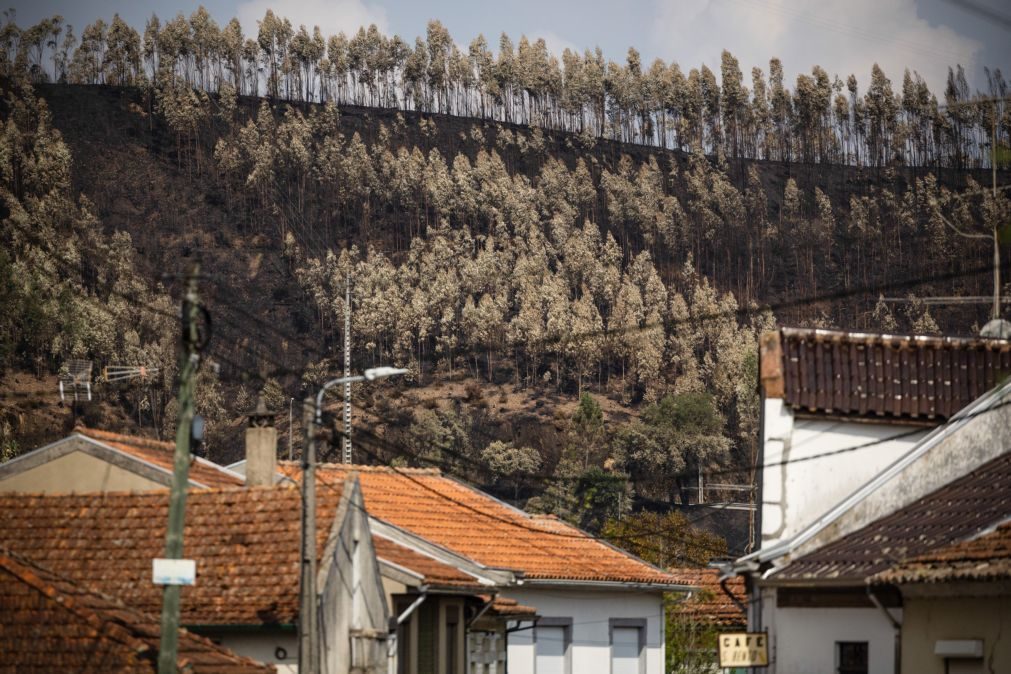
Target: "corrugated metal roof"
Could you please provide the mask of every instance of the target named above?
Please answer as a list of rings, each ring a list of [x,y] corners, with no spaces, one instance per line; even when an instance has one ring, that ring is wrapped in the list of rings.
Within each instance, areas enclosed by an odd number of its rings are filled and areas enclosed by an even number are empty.
[[[1007,340],[857,333],[825,330],[782,328],[777,339],[767,337],[762,340],[763,359],[775,361],[763,363],[762,376],[767,395],[783,398],[794,410],[871,418],[940,421],[948,418],[998,384],[1011,373],[1011,343]],[[781,366],[777,373],[775,365],[777,358]]]
[[[777,581],[850,581],[861,584],[868,577],[942,546],[968,538],[988,529],[1011,516],[1011,453],[1005,453],[973,471],[895,512],[793,561],[769,578],[773,584]]]

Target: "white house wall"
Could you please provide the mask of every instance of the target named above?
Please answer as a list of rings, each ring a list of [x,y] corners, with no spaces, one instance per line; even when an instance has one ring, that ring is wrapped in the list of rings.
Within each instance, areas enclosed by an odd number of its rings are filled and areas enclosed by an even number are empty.
[[[664,674],[664,648],[662,595],[657,593],[574,590],[525,586],[503,590],[503,596],[517,600],[521,604],[536,607],[538,615],[545,619],[556,618],[572,618],[572,631],[569,674],[611,674],[610,619],[642,619],[646,620],[644,657],[645,674]],[[507,674],[536,674],[535,667],[534,633],[531,629],[508,634]]]
[[[894,629],[878,608],[784,608],[775,606],[774,591],[766,589],[764,624],[769,631],[770,665],[765,674],[837,674],[836,642],[868,642],[868,672],[876,674],[893,674],[896,645]],[[898,621],[902,621],[902,609],[889,609]]]
[[[298,641],[297,634],[294,630],[270,632],[266,630],[258,633],[233,633],[229,632],[217,633],[202,632],[217,642],[236,653],[276,667],[278,674],[298,674]]]
[[[764,466],[762,480],[762,548],[790,538],[817,519],[912,448],[930,429],[915,432],[915,427],[821,419],[798,419],[781,399],[766,399],[764,413]],[[878,443],[867,448],[816,458],[811,457],[850,448],[870,442]],[[877,442],[889,437],[910,432],[914,432],[897,440]]]

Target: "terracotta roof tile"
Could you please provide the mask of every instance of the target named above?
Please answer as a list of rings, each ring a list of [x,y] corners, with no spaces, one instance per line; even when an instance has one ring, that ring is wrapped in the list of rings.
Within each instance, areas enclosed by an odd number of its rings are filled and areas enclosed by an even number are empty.
[[[782,397],[788,405],[799,411],[878,418],[939,422],[951,416],[998,384],[1011,370],[1011,340],[855,333],[827,330],[784,328],[777,333],[768,333],[762,337],[762,382],[768,396]]]
[[[1011,579],[1011,523],[1006,523],[985,534],[945,546],[915,557],[896,567],[878,574],[871,579],[875,583],[903,584],[912,583],[935,583],[955,581],[986,581]]]
[[[454,567],[383,537],[377,535],[372,537],[377,558],[397,565],[422,576],[425,584],[437,587],[445,587],[457,589],[487,590],[487,586],[481,584],[472,576]]]
[[[74,432],[171,472],[173,471],[175,445],[170,443],[147,438],[120,434],[102,430],[78,426]],[[243,478],[210,461],[198,457],[190,463],[189,480],[207,487],[221,487],[240,486],[244,484]]]
[[[190,489],[186,501],[185,556],[197,561],[197,584],[182,587],[182,623],[187,624],[291,624],[298,613],[300,525],[300,494],[291,484],[266,487],[213,490]],[[74,582],[87,584],[138,609],[155,613],[160,611],[162,591],[151,580],[152,559],[163,555],[168,502],[167,491],[140,493],[115,493],[84,495],[0,495],[0,545],[20,554]],[[339,503],[340,491],[338,487],[318,489],[318,547],[322,549]]]
[[[0,552],[0,672],[17,672],[21,674],[40,674],[52,672],[106,672],[154,674],[157,670],[158,647],[160,642],[160,624],[157,615],[135,610],[110,597],[88,590],[11,555]],[[274,668],[240,656],[186,630],[179,633],[178,667],[198,674],[246,674],[275,672]]]
[[[795,560],[770,578],[774,580],[844,580],[861,583],[868,577],[951,543],[968,538],[988,529],[1011,516],[1011,453],[1005,453],[964,476],[936,490],[899,510]]]
[[[490,615],[498,617],[533,617],[538,613],[536,608],[520,604],[517,600],[499,596],[495,596],[491,606],[488,611]],[[491,595],[480,595],[481,599],[486,602],[491,599]]]
[[[669,571],[684,584],[700,588],[685,600],[675,605],[675,612],[680,616],[695,622],[700,622],[721,627],[743,627],[747,625],[747,615],[728,597],[719,584],[720,570],[712,568],[673,568]],[[743,577],[731,578],[727,583],[728,588],[740,602],[745,604],[748,600]]]
[[[532,579],[638,583],[677,584],[676,578],[602,542],[557,519],[535,517],[509,506],[478,490],[432,470],[413,470],[328,464],[319,467],[317,474],[323,481],[340,483],[351,471],[358,472],[366,507],[370,515],[404,529],[485,565],[517,570]],[[280,462],[280,469],[297,478],[300,469],[297,463]]]

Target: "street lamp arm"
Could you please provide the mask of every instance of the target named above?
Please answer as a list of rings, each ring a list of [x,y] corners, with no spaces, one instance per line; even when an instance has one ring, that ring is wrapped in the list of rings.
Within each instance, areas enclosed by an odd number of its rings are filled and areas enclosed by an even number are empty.
[[[387,366],[380,366],[382,367],[370,368],[365,370],[363,375],[358,375],[336,378],[324,383],[316,396],[315,417],[317,425],[322,422],[322,409],[323,399],[328,389],[348,383],[353,383],[365,381],[372,381],[383,378],[405,374],[410,371],[405,368],[398,368]]]

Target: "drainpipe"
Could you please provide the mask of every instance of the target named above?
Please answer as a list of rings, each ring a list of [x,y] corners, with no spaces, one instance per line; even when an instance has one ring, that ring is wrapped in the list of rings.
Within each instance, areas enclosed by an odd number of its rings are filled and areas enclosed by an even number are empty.
[[[888,610],[874,593],[872,588],[869,584],[866,589],[869,599],[885,616],[894,629],[894,674],[900,674],[901,670],[901,629],[902,625]]]

